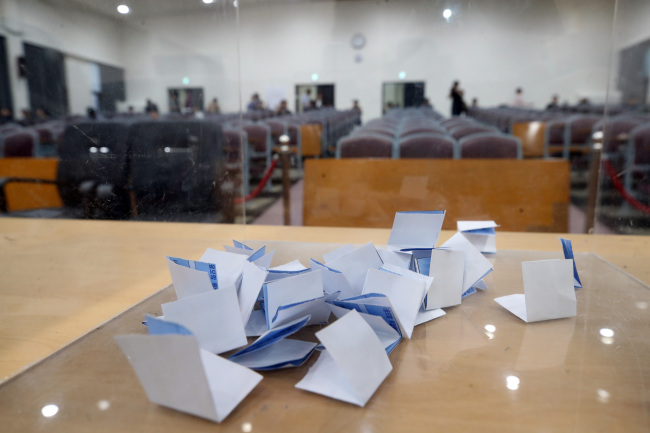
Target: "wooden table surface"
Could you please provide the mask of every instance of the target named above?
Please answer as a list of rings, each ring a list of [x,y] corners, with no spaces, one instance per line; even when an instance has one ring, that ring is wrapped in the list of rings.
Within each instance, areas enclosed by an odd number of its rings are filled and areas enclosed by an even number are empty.
[[[301,250],[297,257],[317,256],[325,246],[314,243],[387,243],[388,229],[360,229],[13,219],[0,219],[0,373],[6,379],[97,328],[100,328],[0,386],[0,424],[12,431],[258,431],[429,431],[441,429],[448,431],[650,431],[650,346],[649,237],[570,235],[585,288],[578,292],[578,317],[526,325],[494,303],[491,298],[522,291],[520,261],[562,257],[558,234],[497,233],[498,254],[491,257],[496,271],[487,278],[490,291],[471,296],[441,319],[416,328],[412,340],[402,342],[390,356],[394,370],[364,409],[292,388],[308,367],[265,374],[265,379],[220,426],[149,403],[124,357],[112,340],[116,334],[144,332],[139,322],[144,313],[158,311],[160,303],[173,299],[170,280],[163,256],[170,255],[197,259],[207,247],[219,248],[235,239],[286,241],[291,243],[274,242],[280,261]],[[49,419],[41,415],[41,408],[51,403],[57,404],[62,413]],[[521,379],[521,389],[506,389],[506,378],[512,374]],[[608,340],[598,334],[600,328],[613,328],[616,336]],[[486,322],[498,329],[493,333],[484,331]],[[442,232],[441,243],[454,233]],[[137,303],[135,307],[111,321],[117,315]],[[630,273],[623,273],[607,261]]]

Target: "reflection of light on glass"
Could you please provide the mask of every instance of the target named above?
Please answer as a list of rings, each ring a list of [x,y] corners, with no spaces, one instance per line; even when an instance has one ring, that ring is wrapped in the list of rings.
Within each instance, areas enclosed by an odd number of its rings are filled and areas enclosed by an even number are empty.
[[[648,308],[648,303],[643,301],[638,301],[640,302],[636,302],[636,304],[635,304],[638,309],[640,309],[644,310]]]
[[[485,333],[491,341],[491,339],[494,339],[495,334],[491,332],[487,332]]]
[[[613,338],[609,337],[601,337],[601,342],[604,344],[609,345],[613,344],[614,340]]]
[[[405,79],[406,75],[406,72],[404,71],[400,71],[398,75],[399,79],[401,80]]]
[[[598,396],[598,400],[602,403],[608,403],[610,398],[610,393],[607,391],[603,389],[598,389],[597,392]]]
[[[593,141],[594,140],[602,140],[603,136],[603,132],[601,131],[597,131],[592,134]]]
[[[233,3],[233,5],[236,9],[238,6],[238,0],[234,0]]]
[[[488,324],[489,325],[485,325],[484,329],[488,332],[494,333],[496,331],[496,327],[494,325]]]
[[[604,337],[610,338],[614,336],[614,331],[611,329],[607,328],[603,328],[601,329],[600,330],[600,335]]]
[[[520,380],[518,377],[514,376],[507,376],[506,381],[506,385],[508,389],[512,390],[516,390],[519,388]]]
[[[242,431],[246,433],[248,433],[252,431],[252,425],[250,422],[246,422],[242,424]]]
[[[107,400],[101,400],[97,402],[97,406],[99,410],[104,411],[110,408],[110,402]]]
[[[97,153],[98,150],[97,147],[93,147],[95,146],[91,147],[90,147],[89,151],[91,152],[89,153]]]
[[[183,85],[187,85],[191,82],[190,81],[189,77],[183,77],[182,80]]]
[[[109,149],[106,147],[100,147],[99,151],[102,153],[109,153]]]
[[[442,14],[445,19],[447,20],[451,17],[452,13],[453,12],[449,9],[445,9]]]
[[[279,137],[279,141],[282,143],[288,143],[289,141],[289,136],[285,134],[284,134]]]
[[[203,3],[208,4],[214,3],[212,2],[215,0],[203,0]]]
[[[51,417],[57,414],[59,410],[58,406],[53,404],[49,404],[49,405],[44,406],[41,411],[43,416],[46,417]]]
[[[316,73],[313,73],[311,76],[312,81],[317,81],[319,77],[320,76]]]
[[[171,148],[169,147],[165,147],[164,150],[165,153],[169,153],[171,152]]]
[[[130,12],[130,8],[126,5],[122,4],[118,6],[117,7],[117,11],[121,14],[127,14]]]

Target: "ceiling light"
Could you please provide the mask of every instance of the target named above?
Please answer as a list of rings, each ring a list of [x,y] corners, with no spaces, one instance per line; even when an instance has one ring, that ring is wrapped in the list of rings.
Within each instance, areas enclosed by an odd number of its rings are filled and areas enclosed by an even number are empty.
[[[130,8],[126,5],[122,4],[118,6],[117,7],[117,11],[121,14],[127,14],[130,12]]]
[[[442,14],[445,19],[447,20],[451,17],[452,13],[453,12],[449,9],[445,9]]]
[[[214,0],[201,0],[204,2],[202,3],[209,4],[210,4],[214,2]]]

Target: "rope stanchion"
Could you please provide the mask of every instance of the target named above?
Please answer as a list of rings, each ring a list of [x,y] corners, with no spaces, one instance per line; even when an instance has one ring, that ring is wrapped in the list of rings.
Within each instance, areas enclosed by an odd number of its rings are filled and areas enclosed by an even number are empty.
[[[233,201],[237,204],[241,204],[254,198],[259,194],[266,185],[272,174],[274,169],[277,165],[278,161],[277,159],[273,159],[270,165],[261,181],[254,191],[245,197],[236,197]]]
[[[623,184],[619,178],[614,167],[612,165],[610,161],[604,160],[603,162],[605,170],[611,180],[614,187],[621,195],[630,205],[646,214],[650,214],[650,207],[642,203],[636,199],[625,189]]]

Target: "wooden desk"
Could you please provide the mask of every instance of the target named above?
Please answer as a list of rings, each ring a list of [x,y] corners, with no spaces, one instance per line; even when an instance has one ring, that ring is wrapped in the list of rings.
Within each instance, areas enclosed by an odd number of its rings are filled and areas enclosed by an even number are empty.
[[[585,287],[579,294],[579,317],[527,326],[497,306],[491,299],[502,294],[521,292],[520,260],[561,257],[558,234],[498,233],[497,243],[499,250],[536,250],[541,252],[520,254],[504,251],[497,255],[489,293],[474,295],[438,322],[416,329],[413,340],[402,342],[390,357],[395,369],[365,410],[293,389],[293,385],[305,374],[306,368],[267,374],[264,381],[224,423],[219,426],[148,403],[127,362],[112,342],[114,333],[144,332],[138,322],[144,312],[151,312],[174,296],[168,288],[32,369],[0,386],[0,424],[12,431],[60,430],[153,431],[241,431],[243,422],[253,422],[253,431],[357,430],[381,431],[446,429],[450,431],[518,431],[543,429],[543,418],[550,431],[593,431],[596,425],[608,431],[619,425],[621,431],[649,431],[646,384],[650,379],[649,313],[650,293],[647,287],[588,254],[578,258]],[[2,377],[9,376],[60,348],[170,283],[163,257],[168,254],[191,258],[199,257],[206,247],[219,247],[234,238],[300,242],[365,243],[386,244],[390,230],[153,223],[0,219],[0,345]],[[650,282],[649,258],[650,237],[569,235],[577,253],[594,252],[645,282]],[[544,355],[537,360],[543,364],[547,354],[566,355],[563,363],[522,368],[523,355]],[[505,388],[505,377],[514,371],[522,378],[522,392],[513,393]],[[615,345],[607,346],[599,342],[598,327],[616,328]],[[49,402],[59,404],[62,413],[50,419],[40,416],[40,408]],[[494,322],[498,330],[494,339],[487,338],[482,325]],[[108,400],[111,410],[98,409],[98,401]],[[607,284],[607,290],[594,291],[596,284]],[[454,233],[442,233],[441,243]],[[607,271],[603,281],[599,277],[601,270]]]

